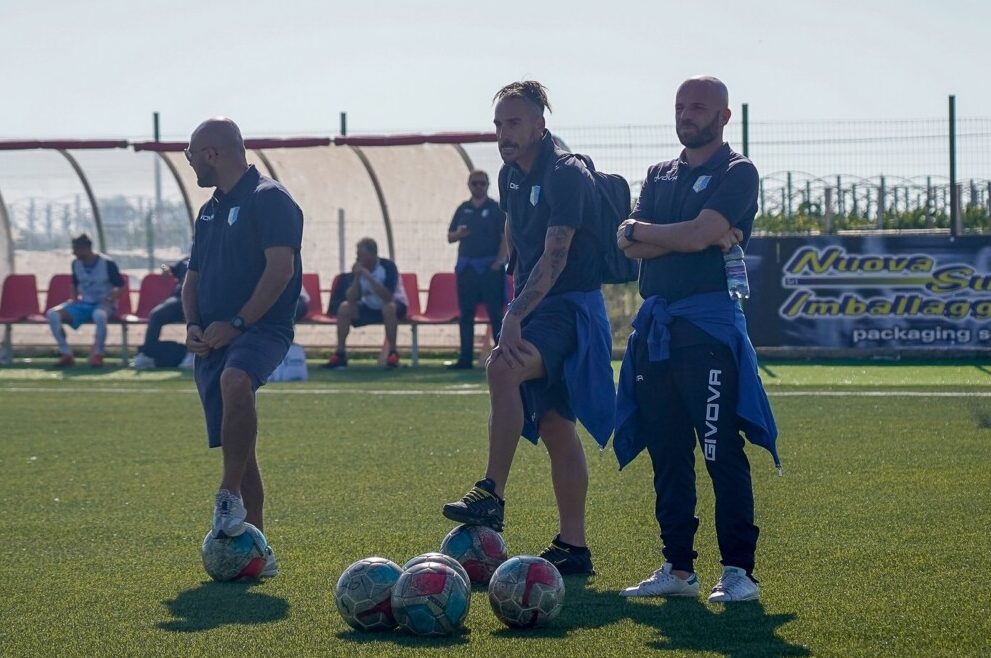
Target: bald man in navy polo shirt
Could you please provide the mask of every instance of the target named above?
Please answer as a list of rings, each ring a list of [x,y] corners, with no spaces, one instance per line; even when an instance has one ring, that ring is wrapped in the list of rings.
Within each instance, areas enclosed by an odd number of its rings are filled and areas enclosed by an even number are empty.
[[[187,349],[195,354],[195,377],[205,415],[209,447],[223,447],[223,475],[215,501],[213,532],[234,536],[244,533],[246,521],[262,530],[264,490],[255,452],[257,429],[255,393],[284,358],[293,340],[293,318],[301,287],[300,253],[303,224],[303,213],[284,187],[247,164],[244,145],[238,126],[227,118],[215,118],[202,123],[193,133],[185,153],[201,187],[216,187],[213,197],[199,211],[190,261],[182,292],[183,309],[187,323]],[[267,562],[261,576],[269,577],[279,574],[274,554],[268,546]]]
[[[600,288],[602,261],[591,225],[597,219],[598,199],[593,177],[580,160],[559,146],[545,126],[546,89],[536,80],[510,83],[497,93],[494,119],[503,166],[499,178],[501,205],[508,215],[506,233],[516,256],[515,276],[516,296],[505,316],[498,344],[486,365],[491,407],[488,430],[489,448],[485,476],[459,500],[443,506],[445,517],[464,523],[503,529],[504,491],[521,433],[532,442],[542,438],[551,460],[551,476],[559,514],[559,533],[540,555],[554,564],[563,575],[593,574],[591,555],[586,543],[584,517],[589,475],[584,453],[575,428],[578,418],[602,446],[613,430],[615,392],[610,361],[611,335]]]
[[[730,117],[727,87],[715,77],[699,77],[686,80],[677,91],[675,110],[677,136],[685,147],[679,158],[650,167],[632,216],[618,228],[617,242],[629,257],[641,258],[640,293],[645,300],[636,318],[621,371],[614,449],[622,467],[646,447],[653,463],[657,516],[666,563],[646,580],[621,592],[625,596],[699,596],[699,582],[694,571],[694,536],[697,531],[694,450],[698,441],[715,491],[716,530],[723,566],[722,575],[709,596],[709,602],[729,603],[760,598],[753,572],[758,529],[754,522],[753,488],[741,430],[753,442],[769,449],[777,462],[774,444],[776,429],[756,368],[756,359],[739,302],[728,294],[723,252],[739,242],[745,249],[757,210],[758,174],[753,164],[723,141],[723,129]]]

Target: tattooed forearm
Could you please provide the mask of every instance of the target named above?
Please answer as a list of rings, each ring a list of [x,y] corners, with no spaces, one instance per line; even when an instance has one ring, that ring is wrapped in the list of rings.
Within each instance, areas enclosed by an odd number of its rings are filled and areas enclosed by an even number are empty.
[[[543,299],[555,284],[566,266],[568,254],[575,229],[571,227],[553,226],[547,229],[544,251],[531,271],[523,290],[510,306],[509,314],[521,319],[527,316]]]
[[[532,290],[524,290],[519,296],[514,299],[509,309],[509,314],[521,319],[527,315],[540,301],[546,293],[542,291]]]

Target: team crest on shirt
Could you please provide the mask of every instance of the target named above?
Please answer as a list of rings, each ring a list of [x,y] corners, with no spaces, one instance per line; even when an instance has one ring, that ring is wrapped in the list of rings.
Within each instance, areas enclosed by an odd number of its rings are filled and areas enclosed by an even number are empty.
[[[489,213],[489,209],[485,208],[487,209],[483,209],[481,214],[482,218],[487,218],[487,217]]]
[[[698,178],[693,185],[693,190],[697,193],[702,192],[707,186],[711,180],[712,176],[710,175],[705,175]]]
[[[233,225],[238,219],[240,207],[235,207],[230,209],[227,220],[229,226],[233,226]]]
[[[530,202],[532,206],[536,206],[538,203],[540,198],[541,186],[537,185],[531,186],[530,195]]]

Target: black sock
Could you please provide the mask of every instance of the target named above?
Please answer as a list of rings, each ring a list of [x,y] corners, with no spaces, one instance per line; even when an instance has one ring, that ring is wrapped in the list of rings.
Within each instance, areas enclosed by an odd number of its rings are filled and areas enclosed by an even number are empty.
[[[559,534],[553,541],[554,544],[566,550],[576,552],[578,553],[587,552],[588,550],[587,546],[576,546],[563,541]]]

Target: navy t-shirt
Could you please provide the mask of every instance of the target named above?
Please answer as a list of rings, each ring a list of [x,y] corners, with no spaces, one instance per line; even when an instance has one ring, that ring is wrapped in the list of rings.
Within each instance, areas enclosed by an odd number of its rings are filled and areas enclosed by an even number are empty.
[[[449,228],[449,233],[457,230],[459,226],[466,225],[471,234],[460,240],[458,244],[458,258],[494,258],[497,254],[502,241],[505,228],[505,214],[497,202],[487,197],[482,206],[476,208],[471,200],[465,201],[456,209]]]
[[[546,130],[541,143],[541,152],[531,171],[526,175],[516,164],[504,164],[499,175],[500,205],[508,214],[512,244],[516,259],[514,275],[516,295],[521,292],[533,268],[543,253],[547,229],[551,226],[569,226],[577,229],[571,243],[565,268],[548,294],[560,294],[576,291],[586,292],[601,287],[601,259],[594,236],[584,225],[596,216],[598,199],[591,174],[580,161],[569,153],[556,147],[550,132]]]
[[[258,172],[254,166],[250,166],[228,195],[217,189],[211,198],[201,209],[197,219],[189,269],[198,273],[198,312],[203,328],[215,321],[228,321],[236,315],[252,295],[266,266],[265,248],[284,246],[294,249],[294,275],[280,297],[255,325],[291,333],[295,308],[301,287],[302,269],[300,254],[303,224],[303,212],[282,185]]]
[[[732,150],[726,143],[705,163],[692,170],[682,154],[678,159],[656,164],[650,167],[631,217],[655,224],[671,224],[694,220],[704,208],[717,211],[734,227],[739,228],[744,234],[741,246],[745,249],[749,239],[757,209],[759,182],[758,172],[750,160]],[[693,295],[727,289],[723,254],[718,247],[712,246],[700,252],[671,254],[642,261],[639,281],[640,293],[643,298],[658,295],[671,302]],[[672,341],[678,346],[707,342],[682,320],[672,324]]]

